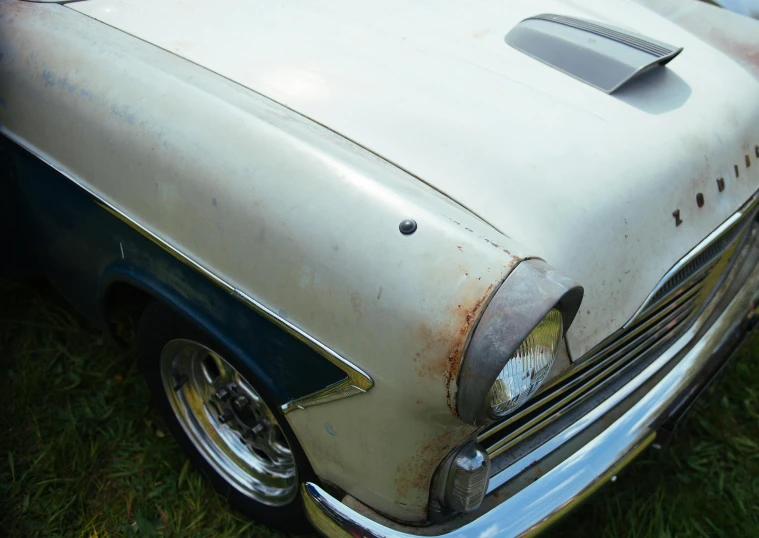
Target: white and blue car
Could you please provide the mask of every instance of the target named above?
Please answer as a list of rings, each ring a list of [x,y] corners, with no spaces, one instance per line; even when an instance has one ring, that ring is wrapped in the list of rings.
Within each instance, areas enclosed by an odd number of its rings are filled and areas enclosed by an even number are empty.
[[[127,303],[139,313],[137,345],[148,386],[179,444],[229,502],[265,523],[292,530],[310,523],[327,536],[407,537],[414,536],[500,537],[527,535],[543,529],[609,479],[648,444],[666,442],[683,412],[718,373],[749,330],[759,278],[759,22],[700,2],[685,0],[322,1],[196,0],[0,0],[0,263],[4,270],[40,271],[75,307],[116,338],[111,312]]]

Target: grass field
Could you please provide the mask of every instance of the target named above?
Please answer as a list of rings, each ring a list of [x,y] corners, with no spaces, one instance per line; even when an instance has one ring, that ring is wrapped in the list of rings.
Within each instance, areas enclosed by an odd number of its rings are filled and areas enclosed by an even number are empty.
[[[42,283],[0,280],[0,408],[4,410],[0,419],[0,532],[8,536],[282,536],[227,508],[181,454],[151,407],[132,352],[115,350],[100,333],[93,329]],[[746,345],[721,382],[697,403],[672,446],[662,452],[649,449],[618,478],[545,536],[588,537],[759,536],[759,339],[755,338]]]

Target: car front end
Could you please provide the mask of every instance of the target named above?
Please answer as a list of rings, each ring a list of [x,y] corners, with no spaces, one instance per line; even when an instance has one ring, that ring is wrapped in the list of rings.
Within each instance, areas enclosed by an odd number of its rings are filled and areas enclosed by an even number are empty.
[[[467,512],[456,512],[445,505],[445,496],[436,497],[433,523],[423,527],[403,526],[388,520],[350,496],[336,498],[314,483],[303,484],[308,516],[316,528],[328,536],[406,537],[411,536],[522,536],[543,530],[605,483],[616,479],[617,473],[646,447],[667,444],[680,417],[728,363],[733,353],[756,323],[756,297],[759,290],[759,233],[756,198],[752,198],[742,209],[677,263],[657,286],[637,317],[583,357],[578,366],[548,381],[535,396],[506,419],[479,429],[475,438],[479,449],[457,465],[468,470],[485,455],[488,471],[481,504]],[[440,469],[450,474],[450,467]]]
[[[662,17],[635,2],[590,0],[584,6],[565,0],[445,5],[342,2],[303,6],[234,0],[224,9],[198,2],[190,9],[175,0],[96,0],[56,5],[0,0],[0,131],[21,156],[40,160],[83,200],[45,223],[45,249],[68,271],[95,251],[89,306],[99,314],[112,282],[129,282],[198,324],[197,350],[212,350],[259,391],[300,461],[287,490],[288,507],[303,504],[311,524],[327,536],[519,536],[542,530],[608,480],[644,448],[668,441],[680,416],[721,370],[754,324],[759,279],[759,102],[758,23],[683,0],[660,2]],[[228,417],[228,388],[213,387],[212,400],[195,406],[214,420],[214,432],[247,434],[263,427]],[[181,415],[189,388],[170,356],[156,394],[177,404],[166,416]],[[17,183],[39,215],[57,214],[58,199],[42,180]],[[88,250],[69,249],[70,238],[88,237]],[[600,54],[604,70],[578,69]],[[279,506],[260,501],[258,516]],[[64,270],[61,287],[76,281]],[[81,218],[97,212],[98,226]],[[600,53],[592,47],[613,35]],[[76,221],[68,237],[60,231]]]

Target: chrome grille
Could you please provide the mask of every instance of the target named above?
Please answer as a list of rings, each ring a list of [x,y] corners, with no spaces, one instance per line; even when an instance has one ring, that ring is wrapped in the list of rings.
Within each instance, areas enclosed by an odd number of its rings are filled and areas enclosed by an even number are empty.
[[[650,298],[647,303],[645,310],[657,303],[671,292],[679,288],[682,284],[695,277],[701,272],[709,268],[712,264],[736,239],[743,227],[738,222],[731,226],[690,260],[685,263],[672,277],[666,280]]]
[[[729,264],[730,258],[741,238],[747,220],[738,215],[711,235],[679,263],[654,290],[630,324],[613,335],[588,353],[587,358],[577,363],[570,371],[534,396],[530,404],[505,420],[480,434],[478,440],[493,458],[509,450],[528,438],[532,437],[555,420],[586,401],[608,384],[655,356],[687,328],[719,282]]]

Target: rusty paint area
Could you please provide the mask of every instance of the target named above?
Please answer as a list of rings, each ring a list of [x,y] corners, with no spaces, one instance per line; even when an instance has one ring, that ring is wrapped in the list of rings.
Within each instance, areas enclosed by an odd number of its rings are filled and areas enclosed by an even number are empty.
[[[452,389],[452,384],[455,389],[455,380],[457,376],[466,345],[471,337],[472,330],[482,311],[484,306],[491,296],[494,287],[491,283],[487,288],[483,296],[478,299],[475,303],[463,311],[457,306],[459,316],[462,316],[463,322],[461,325],[453,346],[447,358],[447,367],[445,371],[445,382],[447,393],[447,398],[449,407],[456,416],[455,393]]]
[[[484,237],[480,237],[487,243],[496,248],[501,250],[505,253],[510,256],[512,256],[511,252],[498,243],[483,236]]]
[[[685,2],[681,0],[636,0],[641,4],[665,16],[670,20],[736,60],[755,76],[759,79],[759,34],[755,30],[755,22],[748,18],[744,18],[735,14],[696,2]]]
[[[448,322],[434,328],[424,321],[417,328],[415,338],[423,343],[423,348],[415,354],[414,359],[417,373],[420,378],[431,378],[440,380],[444,384],[449,408],[456,415],[455,397],[456,379],[465,350],[473,329],[484,308],[491,296],[495,286],[491,284],[477,297],[472,299],[467,303],[456,304],[451,309],[451,315]]]
[[[446,427],[443,432],[433,437],[425,443],[420,445],[414,452],[410,459],[399,465],[396,471],[395,483],[396,487],[396,502],[402,504],[406,503],[415,496],[424,499],[425,506],[423,510],[427,511],[427,504],[432,478],[437,468],[446,456],[466,438],[471,432],[471,427],[463,424]]]
[[[706,35],[697,34],[708,42],[737,60],[759,78],[759,39],[754,38],[754,43],[737,37],[732,33],[730,28],[711,27],[707,30]]]

